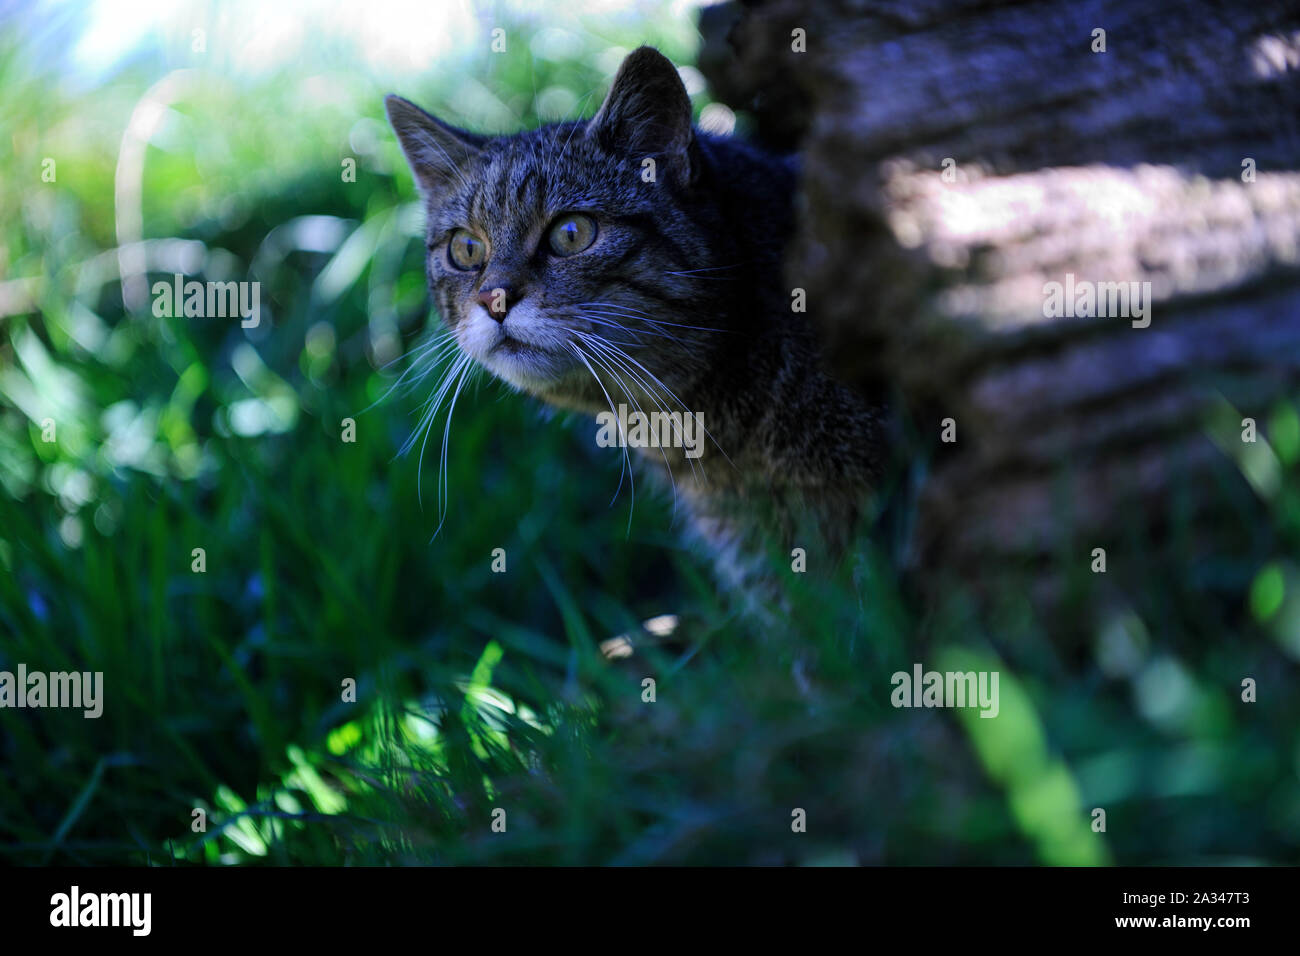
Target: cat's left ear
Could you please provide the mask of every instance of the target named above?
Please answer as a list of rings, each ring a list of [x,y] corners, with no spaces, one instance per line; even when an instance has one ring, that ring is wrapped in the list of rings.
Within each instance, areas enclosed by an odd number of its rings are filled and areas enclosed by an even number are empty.
[[[621,64],[610,90],[600,109],[587,126],[587,135],[595,138],[604,149],[639,157],[651,157],[666,165],[664,172],[683,184],[691,183],[697,170],[693,170],[694,134],[690,101],[676,68],[670,60],[651,47],[642,46],[628,55]]]
[[[409,101],[395,95],[385,97],[387,115],[422,193],[436,192],[456,182],[464,182],[463,168],[466,162],[476,156],[489,138],[461,130],[444,123]]]

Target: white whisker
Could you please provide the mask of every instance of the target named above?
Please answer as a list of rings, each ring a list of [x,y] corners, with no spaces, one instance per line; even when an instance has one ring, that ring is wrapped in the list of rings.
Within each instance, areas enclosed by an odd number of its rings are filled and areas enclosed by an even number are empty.
[[[638,413],[645,414],[634,393],[615,369],[613,363],[618,364],[634,381],[641,385],[642,389],[655,405],[666,413],[667,409],[659,399],[626,365],[622,363],[607,350],[603,351],[606,361],[602,364],[594,354],[590,357],[610,373]],[[677,495],[675,479],[666,451],[661,447],[660,451],[670,478],[673,493],[674,513],[675,518],[677,505]],[[584,335],[584,340],[588,345],[599,349],[601,345]]]
[[[598,350],[606,357],[607,363],[615,363],[624,371],[640,386],[642,390],[668,418],[669,422],[675,429],[684,449],[687,444],[682,426],[673,421],[669,407],[662,396],[620,358],[620,350],[613,348],[611,343],[599,337],[577,332],[589,346]],[[666,454],[661,447],[662,454],[672,482],[674,495],[674,515],[676,510],[676,489],[674,476]],[[698,484],[700,479],[695,471],[696,465],[695,460],[684,455],[692,470],[692,474]],[[699,467],[703,470],[704,466],[702,461]],[[641,411],[639,403],[636,410]]]
[[[432,538],[437,538],[445,522],[449,498],[449,477],[448,458],[449,436],[456,402],[466,382],[477,368],[467,361],[463,367],[449,405],[444,431],[439,474],[439,494],[440,518],[438,526]]]
[[[422,509],[422,464],[431,427],[444,398],[454,382],[458,380],[471,361],[467,355],[461,355],[451,365],[436,391],[427,402],[427,410],[422,417],[420,425],[403,446],[399,454],[404,455],[408,452],[422,431],[423,435],[417,466],[417,498]]]
[[[387,390],[377,399],[359,413],[365,414],[388,399],[394,391],[403,385],[409,375],[418,368],[422,369],[419,373],[408,385],[408,390],[415,387],[430,374],[455,351],[456,345],[452,331],[446,330],[412,352],[396,358],[385,364],[382,368],[387,369],[395,363],[409,357],[409,364]],[[430,358],[430,353],[436,353]]]
[[[623,457],[624,467],[628,475],[631,491],[631,508],[629,512],[628,527],[627,533],[630,537],[631,523],[635,505],[635,481],[627,448],[627,442],[626,433],[618,416],[616,410],[607,390],[585,355],[575,343],[568,343],[571,349],[592,375],[601,391],[605,395],[610,411],[614,416],[619,428],[620,434],[623,438]],[[611,502],[611,507],[621,489],[623,472],[621,471],[619,485]]]
[[[622,358],[633,364],[643,372],[683,409],[685,413],[691,415],[702,430],[732,467],[736,467],[725,451],[703,423],[698,414],[693,411],[657,376],[636,359],[619,349]],[[615,348],[607,343],[610,348]]]

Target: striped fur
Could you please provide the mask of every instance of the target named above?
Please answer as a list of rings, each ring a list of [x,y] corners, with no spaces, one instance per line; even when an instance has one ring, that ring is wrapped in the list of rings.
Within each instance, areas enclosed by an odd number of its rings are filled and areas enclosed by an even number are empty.
[[[597,414],[622,401],[649,410],[688,410],[699,415],[711,438],[697,463],[677,449],[638,449],[643,460],[670,478],[688,504],[727,581],[747,585],[765,531],[785,546],[833,551],[843,546],[878,475],[885,442],[881,412],[825,375],[808,316],[791,311],[791,283],[782,273],[782,254],[793,228],[794,165],[740,141],[692,129],[690,104],[673,64],[645,46],[627,57],[601,110],[591,121],[563,123],[499,138],[480,137],[448,126],[403,99],[389,97],[389,116],[428,205],[428,281],[441,314],[462,352],[502,379],[554,406]],[[563,259],[549,253],[545,232],[560,213],[587,212],[598,224],[597,239],[587,251]],[[485,266],[462,272],[448,259],[447,240],[466,227],[489,246]],[[476,299],[481,292],[508,289],[512,305],[501,322]]]

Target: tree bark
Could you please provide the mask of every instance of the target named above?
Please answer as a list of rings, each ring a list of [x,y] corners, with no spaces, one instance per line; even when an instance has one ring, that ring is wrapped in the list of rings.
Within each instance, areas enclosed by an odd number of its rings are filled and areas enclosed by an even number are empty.
[[[705,9],[701,68],[724,101],[753,115],[760,139],[799,147],[803,161],[800,228],[787,260],[790,286],[804,288],[835,374],[872,392],[887,382],[931,439],[951,417],[957,442],[933,446],[937,454],[918,501],[910,557],[912,565],[977,579],[992,557],[1027,559],[1082,547],[1079,560],[1129,533],[1134,519],[1162,528],[1173,506],[1212,529],[1225,524],[1222,482],[1248,482],[1237,461],[1256,452],[1241,441],[1241,418],[1259,415],[1260,443],[1267,442],[1267,411],[1296,391],[1300,359],[1300,4],[1127,1],[1060,4],[943,0],[908,2],[770,0]],[[1149,284],[1147,323],[1132,316],[1051,314],[1050,285]],[[1105,31],[1105,52],[1094,52],[1097,28]]]

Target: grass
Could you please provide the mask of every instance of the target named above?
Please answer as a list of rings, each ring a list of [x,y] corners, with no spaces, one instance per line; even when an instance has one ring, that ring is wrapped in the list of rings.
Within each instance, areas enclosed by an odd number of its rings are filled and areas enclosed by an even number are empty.
[[[151,277],[257,278],[269,319],[253,331],[223,319],[164,319],[124,308],[116,271],[114,177],[123,130],[140,95],[169,68],[193,66],[175,45],[76,88],[13,38],[0,48],[0,81],[12,134],[0,149],[6,167],[0,265],[0,667],[103,672],[105,713],[0,709],[0,856],[25,864],[768,863],[1063,863],[1295,862],[1300,838],[1300,706],[1285,690],[1300,652],[1300,453],[1294,406],[1278,406],[1264,428],[1275,471],[1217,560],[1178,564],[1177,541],[1149,563],[1116,568],[1138,582],[1140,601],[1095,629],[1036,618],[1011,570],[984,612],[955,584],[919,602],[876,537],[864,536],[845,567],[790,573],[788,558],[772,558],[791,586],[791,613],[759,629],[712,586],[706,558],[681,545],[670,498],[639,485],[631,526],[616,453],[592,447],[586,423],[546,416],[530,402],[485,382],[460,398],[449,445],[447,516],[440,529],[436,455],[400,457],[430,383],[394,389],[409,354],[438,326],[424,296],[418,206],[379,108],[393,78],[364,73],[341,51],[254,77],[204,67],[173,103],[146,154],[141,195]],[[513,54],[450,56],[426,86],[398,90],[471,126],[479,114],[533,124],[547,102],[596,105],[611,53],[649,38],[686,63],[693,48],[690,21],[653,5],[641,20],[566,23],[577,43],[531,42],[551,24],[509,24]],[[929,668],[1000,671],[1001,717],[890,706],[891,675],[919,661]],[[605,663],[597,642],[670,611],[691,618],[691,650]],[[1239,702],[1240,677],[1259,679],[1258,703]],[[43,158],[57,160],[57,181],[40,180]],[[1107,832],[1092,831],[1095,807],[1107,809]],[[1093,596],[1086,576],[1073,599],[1083,608]],[[493,549],[505,549],[506,573],[492,572]],[[355,183],[340,174],[345,158],[358,160]]]

